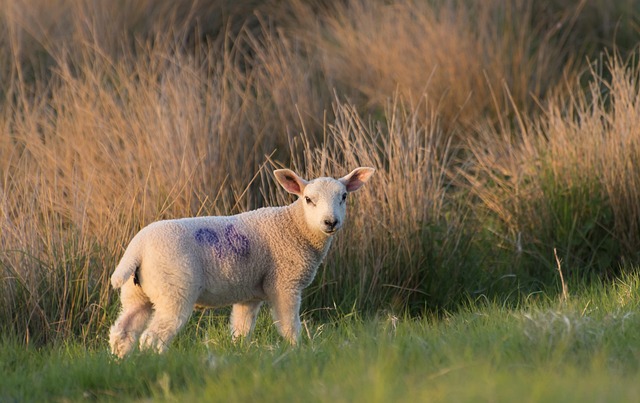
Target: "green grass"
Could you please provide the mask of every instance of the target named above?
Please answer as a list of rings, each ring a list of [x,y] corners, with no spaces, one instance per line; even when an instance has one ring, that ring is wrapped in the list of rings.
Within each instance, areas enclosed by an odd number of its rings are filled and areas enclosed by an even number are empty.
[[[389,313],[363,319],[356,314],[330,313],[324,321],[315,320],[313,313],[306,313],[301,346],[292,349],[277,336],[266,310],[261,314],[253,341],[242,344],[232,344],[227,333],[226,316],[218,311],[194,315],[190,324],[164,356],[137,352],[121,362],[108,353],[106,340],[97,340],[88,346],[72,341],[39,349],[4,340],[0,349],[0,401],[138,400],[171,401],[570,401],[637,401],[640,397],[640,276],[629,275],[610,284],[582,286],[564,303],[543,294],[532,295],[518,307],[508,308],[497,302],[473,301],[458,312],[438,317],[399,317]]]

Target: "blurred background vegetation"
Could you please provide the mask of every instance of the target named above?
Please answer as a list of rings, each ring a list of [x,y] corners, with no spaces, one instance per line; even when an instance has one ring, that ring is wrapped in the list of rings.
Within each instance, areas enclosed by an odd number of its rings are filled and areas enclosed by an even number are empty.
[[[607,281],[625,271],[636,270],[640,255],[640,107],[638,88],[639,1],[512,0],[266,1],[152,1],[2,0],[0,10],[0,327],[28,343],[44,343],[74,336],[86,341],[102,340],[118,306],[108,279],[129,240],[141,227],[155,220],[187,216],[236,213],[260,206],[288,203],[293,200],[276,186],[270,173],[274,167],[292,167],[304,176],[343,175],[359,164],[378,168],[372,184],[350,199],[349,221],[306,295],[302,308],[320,315],[325,307],[374,313],[384,310],[417,314],[450,311],[472,299],[487,297],[512,305],[541,291],[560,290],[554,248],[569,282]]]

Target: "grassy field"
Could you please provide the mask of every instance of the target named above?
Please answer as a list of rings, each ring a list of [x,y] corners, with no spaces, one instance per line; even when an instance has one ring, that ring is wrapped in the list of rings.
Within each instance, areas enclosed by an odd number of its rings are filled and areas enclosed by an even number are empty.
[[[233,345],[228,334],[227,319],[223,312],[209,313],[194,319],[169,352],[162,356],[138,353],[121,362],[108,354],[104,340],[96,340],[87,346],[76,341],[62,342],[47,348],[23,348],[5,339],[0,350],[0,400],[7,401],[145,400],[162,401],[407,401],[458,401],[595,402],[637,401],[640,395],[640,276],[628,275],[610,285],[594,285],[589,289],[581,289],[562,302],[542,294],[531,295],[527,302],[514,309],[484,300],[471,301],[458,312],[440,317],[400,317],[384,313],[365,320],[356,313],[331,312],[324,323],[307,318],[301,346],[293,349],[281,341],[267,315],[261,315],[255,336],[250,343]]]
[[[320,400],[397,399],[483,400],[545,399],[549,393],[556,400],[637,400],[637,273],[640,266],[640,44],[640,1],[507,0],[279,1],[142,1],[7,0],[0,2],[0,222],[0,330],[2,337],[0,399],[180,399],[193,395],[236,401],[252,393],[273,400],[303,391]],[[265,316],[253,343],[242,346],[229,345],[224,310],[196,316],[167,357],[139,355],[116,363],[106,352],[106,336],[120,306],[108,279],[134,233],[157,219],[236,213],[266,205],[282,205],[293,200],[275,185],[271,170],[288,166],[306,177],[345,174],[360,164],[377,168],[373,182],[350,199],[348,222],[302,300],[307,325],[304,344],[296,350],[282,344]],[[566,302],[563,298],[559,265],[572,295]]]

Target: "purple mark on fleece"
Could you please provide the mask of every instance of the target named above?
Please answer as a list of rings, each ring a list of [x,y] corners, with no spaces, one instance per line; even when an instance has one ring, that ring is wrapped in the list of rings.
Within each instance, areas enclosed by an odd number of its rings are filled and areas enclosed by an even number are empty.
[[[208,228],[200,228],[195,232],[194,237],[197,243],[208,246],[213,247],[215,253],[218,258],[221,258],[226,255],[233,255],[241,257],[245,257],[249,254],[250,242],[248,238],[237,231],[234,226],[230,224],[225,228],[221,237],[215,230]]]
[[[219,242],[219,238],[215,231],[211,229],[207,228],[199,228],[195,233],[195,239],[198,243],[202,244],[206,244],[210,246],[217,246]]]
[[[250,243],[247,237],[237,232],[233,225],[229,225],[224,229],[225,239],[229,247],[236,255],[246,257],[249,253],[249,247]]]

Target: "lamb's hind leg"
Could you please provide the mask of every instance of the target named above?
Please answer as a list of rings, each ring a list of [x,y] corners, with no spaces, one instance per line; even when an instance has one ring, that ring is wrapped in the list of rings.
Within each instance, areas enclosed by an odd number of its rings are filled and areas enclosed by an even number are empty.
[[[140,349],[151,349],[159,353],[165,352],[171,341],[188,320],[194,308],[194,302],[185,300],[173,301],[163,301],[154,304],[154,313],[149,322],[147,328],[140,337]]]
[[[248,337],[251,333],[254,327],[259,310],[262,304],[262,301],[248,301],[240,303],[233,304],[230,322],[231,332],[232,338],[235,343],[240,337]]]
[[[140,334],[143,330],[152,312],[152,306],[149,300],[139,287],[133,284],[133,280],[129,281],[121,288],[121,294],[122,312],[110,330],[110,342],[111,352],[121,358],[130,352],[134,346]]]

